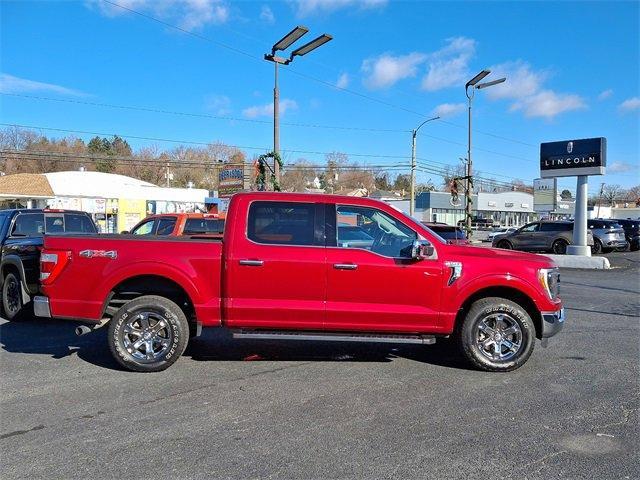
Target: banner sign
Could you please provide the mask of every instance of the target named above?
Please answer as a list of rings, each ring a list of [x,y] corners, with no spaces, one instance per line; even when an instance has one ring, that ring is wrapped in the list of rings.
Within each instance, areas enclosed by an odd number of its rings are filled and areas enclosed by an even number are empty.
[[[537,212],[550,212],[556,210],[557,196],[557,178],[549,178],[547,179],[539,178],[534,180],[533,184],[534,192],[534,210]]]
[[[226,166],[219,172],[219,182],[218,195],[222,198],[231,196],[235,193],[244,189],[244,170],[243,166]]]
[[[540,147],[540,169],[542,178],[591,175],[604,175],[606,165],[606,137],[542,143]]]

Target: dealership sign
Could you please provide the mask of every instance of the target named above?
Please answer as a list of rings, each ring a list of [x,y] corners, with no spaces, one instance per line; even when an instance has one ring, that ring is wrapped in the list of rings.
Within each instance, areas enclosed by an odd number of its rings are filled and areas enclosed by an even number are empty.
[[[540,150],[540,169],[542,178],[547,178],[571,176],[600,175],[605,174],[606,158],[606,137],[561,141],[557,142],[541,143]]]
[[[228,197],[239,191],[242,191],[244,187],[244,170],[243,166],[235,166],[227,165],[219,172],[219,182],[218,193],[219,197]]]

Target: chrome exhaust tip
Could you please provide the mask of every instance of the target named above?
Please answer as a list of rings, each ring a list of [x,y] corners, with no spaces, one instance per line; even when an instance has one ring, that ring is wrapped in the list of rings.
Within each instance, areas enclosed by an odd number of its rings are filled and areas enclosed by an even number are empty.
[[[86,326],[82,325],[75,328],[75,333],[77,336],[81,336],[86,334],[92,331],[92,329]]]

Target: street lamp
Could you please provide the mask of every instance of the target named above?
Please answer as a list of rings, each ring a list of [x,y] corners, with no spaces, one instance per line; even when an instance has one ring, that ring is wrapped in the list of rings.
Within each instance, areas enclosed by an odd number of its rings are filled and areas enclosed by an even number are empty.
[[[465,210],[467,235],[471,237],[471,200],[473,187],[472,174],[472,161],[471,150],[472,138],[471,134],[472,130],[472,102],[476,89],[480,90],[498,84],[503,83],[506,79],[504,77],[496,80],[482,83],[478,83],[492,72],[489,70],[482,70],[465,84],[465,92],[468,99],[468,139],[466,183],[466,203]]]
[[[435,116],[437,117],[430,118],[422,122],[416,129],[412,130],[412,148],[411,171],[410,194],[410,215],[413,216],[415,209],[415,198],[416,156],[416,139],[418,130],[424,125],[429,122],[440,118],[440,116]]]
[[[275,70],[274,93],[273,107],[274,113],[274,145],[273,150],[275,154],[279,154],[280,147],[279,142],[279,98],[278,75],[278,64],[286,65],[290,64],[296,56],[303,56],[331,40],[333,37],[327,34],[322,35],[293,51],[289,58],[277,56],[276,52],[285,50],[307,33],[309,30],[304,26],[295,26],[295,28],[273,45],[270,55],[265,53],[264,59],[274,63]],[[274,158],[274,173],[277,183],[280,179],[279,165],[278,162]]]

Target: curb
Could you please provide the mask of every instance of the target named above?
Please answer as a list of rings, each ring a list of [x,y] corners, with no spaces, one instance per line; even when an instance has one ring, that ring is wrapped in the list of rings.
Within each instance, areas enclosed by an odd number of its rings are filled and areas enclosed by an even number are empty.
[[[604,257],[594,257],[578,255],[556,255],[550,254],[546,256],[554,261],[558,267],[563,268],[586,269],[609,269],[611,268],[609,260]]]

